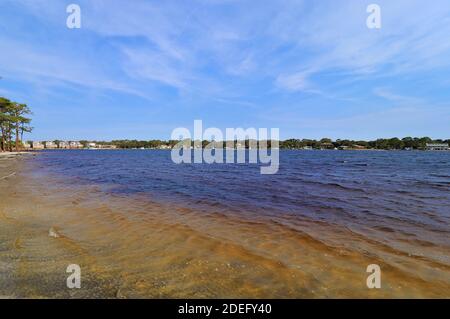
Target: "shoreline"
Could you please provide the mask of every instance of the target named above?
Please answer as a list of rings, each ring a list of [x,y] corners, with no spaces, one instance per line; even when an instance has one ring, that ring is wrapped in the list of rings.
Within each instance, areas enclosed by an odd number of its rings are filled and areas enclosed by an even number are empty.
[[[37,152],[33,150],[28,150],[26,151],[11,151],[13,152],[5,151],[1,151],[0,154],[0,158],[8,157],[12,157],[25,155],[30,154],[34,154]]]
[[[7,155],[14,156],[24,154],[36,154],[43,151],[101,151],[115,151],[134,150],[141,151],[139,150],[154,151],[172,151],[172,148],[45,148],[41,149],[29,149],[24,151],[14,152],[10,152],[6,151],[0,152],[0,156],[9,156]],[[277,148],[277,150],[282,151],[303,151],[307,152],[316,151],[326,151],[349,152],[362,152],[366,151],[377,152],[410,152],[408,153],[416,152],[439,153],[445,153],[450,152],[450,149],[446,150],[436,150],[414,149],[410,150],[402,149],[377,149],[373,148],[361,149],[306,149],[299,148],[297,149],[291,148]],[[236,149],[235,147],[234,151],[239,151],[243,150],[247,151],[254,150],[259,150],[259,148],[253,149]],[[205,150],[205,148],[197,149],[192,148],[189,150]],[[223,151],[226,151],[230,149],[224,148],[223,147]],[[262,150],[267,150],[267,148],[262,148]],[[268,148],[269,150],[272,148]]]

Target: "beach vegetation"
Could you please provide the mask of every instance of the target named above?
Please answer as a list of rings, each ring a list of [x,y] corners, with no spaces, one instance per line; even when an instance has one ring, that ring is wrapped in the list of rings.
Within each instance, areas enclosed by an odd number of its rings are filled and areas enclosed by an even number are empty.
[[[25,104],[15,102],[3,97],[0,97],[0,151],[19,151],[25,147],[22,142],[24,133],[30,133],[34,128],[30,126],[31,120],[30,116],[32,113],[29,107]]]

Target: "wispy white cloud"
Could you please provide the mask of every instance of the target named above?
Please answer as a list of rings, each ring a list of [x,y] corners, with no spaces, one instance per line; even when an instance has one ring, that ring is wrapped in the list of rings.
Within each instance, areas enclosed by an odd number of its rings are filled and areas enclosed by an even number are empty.
[[[366,77],[412,72],[416,70],[449,65],[450,41],[443,41],[450,32],[450,6],[446,0],[436,0],[434,6],[427,6],[420,0],[378,1],[382,9],[383,26],[381,30],[370,30],[365,26],[367,1],[339,2],[325,1],[313,4],[302,1],[282,1],[278,3],[264,3],[257,6],[234,1],[216,1],[212,2],[196,1],[188,2],[170,1],[159,3],[137,0],[131,5],[124,6],[122,1],[113,0],[81,1],[84,30],[113,41],[124,39],[145,39],[139,43],[123,50],[124,70],[129,76],[145,78],[181,89],[189,89],[190,78],[203,78],[209,82],[227,80],[226,76],[249,76],[272,79],[275,86],[290,91],[304,91],[314,87],[319,90],[322,83],[314,83],[312,77],[323,72],[340,72]],[[17,2],[41,19],[54,24],[61,23],[61,12],[55,11],[62,6],[56,1],[22,1]],[[223,78],[210,76],[206,70],[222,73]]]
[[[310,88],[310,84],[308,80],[309,75],[313,72],[307,71],[302,71],[304,72],[299,72],[291,74],[277,76],[279,77],[276,80],[276,84],[280,87],[284,88],[291,91],[304,91]]]
[[[180,89],[186,88],[187,84],[186,80],[188,80],[183,73],[180,63],[173,62],[173,60],[169,59],[164,55],[149,51],[145,52],[141,50],[135,50],[124,48],[121,50],[125,53],[126,61],[124,64],[125,70],[130,77],[136,77],[159,82]]]
[[[373,90],[373,93],[377,96],[389,101],[397,103],[403,105],[409,104],[413,104],[417,105],[418,104],[423,103],[423,100],[415,97],[407,96],[402,95],[394,93],[388,89],[384,87],[378,87]]]
[[[281,23],[272,27],[272,32],[284,35],[284,40],[295,44],[294,52],[310,51],[312,54],[291,64],[291,78],[304,74],[305,70],[316,70],[308,75],[313,76],[321,72],[342,71],[364,78],[405,74],[450,65],[448,57],[450,53],[450,42],[442,40],[448,37],[444,34],[450,34],[450,25],[449,20],[450,6],[448,2],[438,0],[431,6],[426,6],[423,1],[414,0],[412,1],[378,1],[382,9],[383,26],[381,30],[371,30],[366,27],[365,22],[367,15],[365,11],[366,2],[340,2],[335,4],[331,11],[329,2],[322,2],[313,9],[313,14],[298,16],[298,26],[291,29],[289,24],[285,25]],[[285,89],[292,90],[291,82],[287,81]],[[306,88],[300,85],[297,90],[302,90]],[[284,73],[283,77],[290,77]]]

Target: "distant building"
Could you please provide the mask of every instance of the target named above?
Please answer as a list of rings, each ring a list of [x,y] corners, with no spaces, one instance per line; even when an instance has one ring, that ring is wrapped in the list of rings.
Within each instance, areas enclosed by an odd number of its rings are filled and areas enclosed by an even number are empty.
[[[51,141],[44,142],[45,144],[45,148],[48,149],[54,149],[58,148],[57,144]]]
[[[96,148],[96,143],[88,143],[88,147],[91,148]]]
[[[441,143],[427,143],[426,145],[426,149],[430,151],[441,151],[450,150],[449,145],[444,143],[440,144]]]
[[[31,145],[32,148],[35,149],[44,149],[44,144],[40,142],[32,142]]]
[[[353,145],[353,149],[358,150],[363,150],[367,148],[365,146],[357,145]]]
[[[321,149],[333,149],[335,148],[334,144],[330,143],[321,143]]]
[[[22,143],[23,147],[26,149],[31,149],[31,144],[23,142]]]
[[[83,146],[80,142],[74,141],[73,141],[69,143],[69,148],[74,149],[84,148],[83,147]]]
[[[69,142],[64,141],[60,141],[59,144],[59,148],[62,149],[68,149],[70,146]]]

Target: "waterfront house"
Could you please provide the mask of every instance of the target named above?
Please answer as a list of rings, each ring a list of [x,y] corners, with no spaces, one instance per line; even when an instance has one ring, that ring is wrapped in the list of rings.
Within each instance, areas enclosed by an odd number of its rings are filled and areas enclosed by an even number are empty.
[[[321,148],[323,150],[329,149],[333,149],[335,148],[334,144],[330,143],[321,143],[320,149]]]
[[[427,143],[426,145],[426,149],[430,151],[441,151],[450,150],[449,145],[450,144],[440,143]]]
[[[80,142],[76,141],[73,141],[69,143],[69,148],[74,149],[84,148],[83,147],[83,146]]]
[[[44,142],[45,144],[45,148],[48,149],[54,149],[58,148],[57,144],[51,141]]]
[[[32,142],[31,144],[32,148],[36,150],[43,149],[44,149],[44,144],[40,142]]]
[[[59,148],[62,149],[68,149],[70,146],[68,142],[64,141],[60,141],[59,144]]]

